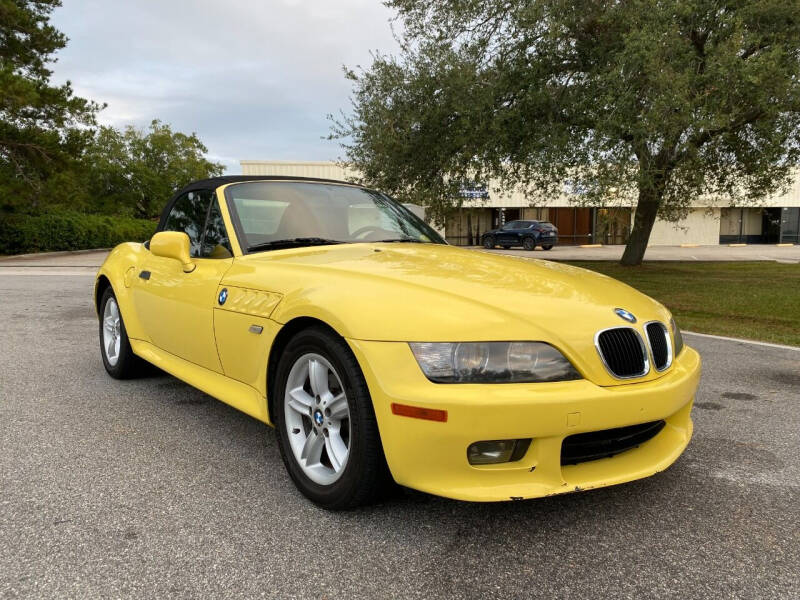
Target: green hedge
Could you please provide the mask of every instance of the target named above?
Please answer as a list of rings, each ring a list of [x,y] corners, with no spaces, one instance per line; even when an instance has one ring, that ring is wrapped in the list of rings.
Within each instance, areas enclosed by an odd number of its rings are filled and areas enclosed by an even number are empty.
[[[74,212],[55,212],[35,216],[23,215],[0,215],[0,254],[13,254],[44,251],[77,250],[112,247],[124,241],[145,241],[153,235],[157,224],[153,221],[130,218],[86,214]]]

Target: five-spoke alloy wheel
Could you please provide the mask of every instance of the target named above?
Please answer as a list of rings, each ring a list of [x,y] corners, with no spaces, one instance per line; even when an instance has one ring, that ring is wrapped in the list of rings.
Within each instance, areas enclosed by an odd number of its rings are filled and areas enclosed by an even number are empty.
[[[282,457],[289,474],[301,492],[317,504],[330,509],[346,509],[372,502],[384,493],[391,481],[383,453],[371,398],[365,380],[355,357],[346,342],[329,328],[319,325],[299,331],[287,344],[280,355],[271,387],[273,416]]]
[[[284,395],[285,426],[294,457],[306,475],[317,484],[326,485],[333,483],[342,475],[348,459],[350,436],[350,413],[345,392],[340,379],[332,365],[322,355],[310,353],[299,357],[290,370]]]
[[[123,319],[117,299],[111,287],[107,287],[101,297],[99,308],[99,334],[103,364],[107,372],[113,377],[119,379],[125,379],[137,376],[142,372],[145,363],[138,357],[132,351]]]
[[[115,366],[119,360],[119,356],[121,343],[121,318],[116,300],[113,296],[107,299],[103,312],[102,321],[102,329],[103,349],[106,359],[111,366]]]

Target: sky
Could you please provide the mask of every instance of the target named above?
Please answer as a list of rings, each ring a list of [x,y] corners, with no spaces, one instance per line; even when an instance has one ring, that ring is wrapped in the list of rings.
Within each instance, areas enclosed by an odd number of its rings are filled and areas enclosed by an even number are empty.
[[[175,131],[196,132],[209,150],[208,157],[224,164],[227,173],[240,173],[239,160],[335,160],[343,155],[339,143],[323,139],[331,130],[326,114],[349,110],[351,83],[343,77],[342,67],[369,66],[371,51],[393,53],[397,47],[391,28],[392,12],[378,0],[66,0],[52,13],[52,23],[70,39],[65,49],[57,52],[53,82],[71,81],[77,95],[109,104],[98,116],[102,125],[146,127],[155,117],[171,125]]]

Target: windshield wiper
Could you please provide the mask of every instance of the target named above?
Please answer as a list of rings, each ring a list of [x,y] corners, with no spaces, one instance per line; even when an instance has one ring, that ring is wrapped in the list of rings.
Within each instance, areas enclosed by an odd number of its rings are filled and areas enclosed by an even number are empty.
[[[294,238],[269,241],[247,247],[248,252],[260,250],[311,246],[340,244],[345,242],[338,240],[329,239],[317,237],[300,237]]]
[[[372,243],[432,243],[414,238],[405,237],[403,238],[394,238],[372,241]]]

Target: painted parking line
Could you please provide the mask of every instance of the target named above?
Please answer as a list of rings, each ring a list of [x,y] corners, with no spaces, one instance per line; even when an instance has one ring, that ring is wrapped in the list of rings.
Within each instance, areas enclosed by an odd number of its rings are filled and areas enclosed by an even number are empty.
[[[699,333],[682,330],[681,333],[683,334],[700,337],[748,344],[796,351],[800,352],[800,347],[770,343],[752,340]]]

